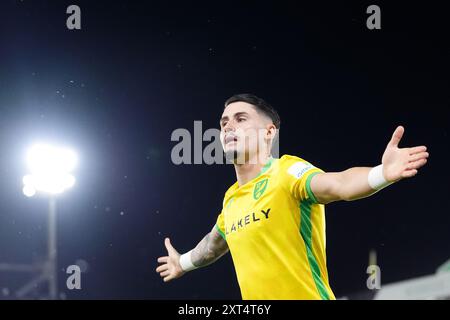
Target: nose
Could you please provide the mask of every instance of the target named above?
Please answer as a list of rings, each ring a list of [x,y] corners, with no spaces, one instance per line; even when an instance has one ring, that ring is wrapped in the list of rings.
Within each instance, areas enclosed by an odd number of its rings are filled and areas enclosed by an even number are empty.
[[[223,131],[226,133],[230,131],[234,131],[234,123],[233,125],[232,121],[228,121],[224,127],[223,126]]]

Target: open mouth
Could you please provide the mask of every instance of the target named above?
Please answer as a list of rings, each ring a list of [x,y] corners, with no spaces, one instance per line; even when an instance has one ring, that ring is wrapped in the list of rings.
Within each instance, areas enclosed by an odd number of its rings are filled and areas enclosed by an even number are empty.
[[[226,136],[224,141],[225,143],[225,145],[231,142],[237,142],[238,139],[237,136],[231,135],[227,135],[229,136]]]

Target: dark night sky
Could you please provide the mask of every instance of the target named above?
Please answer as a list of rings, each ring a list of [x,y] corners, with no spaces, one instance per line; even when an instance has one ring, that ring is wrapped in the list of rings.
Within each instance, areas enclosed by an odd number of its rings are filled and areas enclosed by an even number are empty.
[[[172,165],[170,157],[172,131],[179,127],[193,131],[193,120],[203,120],[203,129],[217,127],[224,100],[234,93],[251,92],[263,97],[278,109],[282,120],[280,141],[281,153],[298,155],[327,171],[343,170],[353,166],[373,166],[380,163],[382,153],[396,125],[402,124],[407,129],[402,146],[427,145],[432,156],[416,178],[396,184],[370,198],[350,203],[337,203],[327,206],[327,249],[330,281],[337,297],[365,289],[368,253],[371,248],[377,249],[383,284],[429,274],[450,257],[450,209],[448,200],[450,103],[448,11],[436,2],[413,6],[409,2],[381,3],[382,30],[370,31],[365,26],[367,6],[372,2],[299,4],[295,1],[263,4],[259,1],[185,4],[172,2],[128,1],[25,1],[3,0],[0,6],[0,262],[30,262],[45,254],[47,200],[43,197],[25,198],[21,192],[25,148],[36,139],[47,139],[73,146],[81,154],[76,186],[58,199],[60,289],[69,298],[122,298],[126,299],[221,298],[240,299],[240,293],[229,254],[211,267],[194,272],[172,283],[164,284],[155,272],[157,256],[165,254],[163,240],[168,235],[180,253],[191,249],[212,227],[220,210],[224,192],[235,180],[233,167],[223,165]],[[82,291],[66,290],[64,268],[79,259],[85,260],[90,266],[82,278]],[[69,31],[66,27],[66,7],[77,3],[82,9],[82,31]],[[12,290],[23,284],[24,279],[16,275],[0,273],[0,287]]]

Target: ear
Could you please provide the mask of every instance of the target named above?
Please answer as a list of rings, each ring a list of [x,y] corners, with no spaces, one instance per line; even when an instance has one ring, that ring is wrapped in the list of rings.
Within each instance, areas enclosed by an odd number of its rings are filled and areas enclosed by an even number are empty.
[[[272,140],[275,138],[277,131],[277,129],[273,123],[270,123],[266,125],[267,132],[266,133],[266,138]]]

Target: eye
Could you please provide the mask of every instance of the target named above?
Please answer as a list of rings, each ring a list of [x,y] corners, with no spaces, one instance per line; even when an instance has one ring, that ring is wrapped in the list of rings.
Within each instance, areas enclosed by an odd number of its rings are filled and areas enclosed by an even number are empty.
[[[221,124],[222,128],[223,127],[227,124],[227,121],[223,121]]]
[[[241,118],[238,118],[238,122],[241,122],[247,120],[243,117],[239,117]]]

